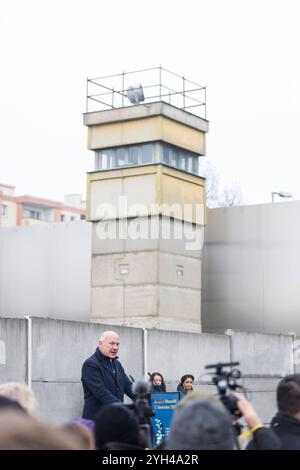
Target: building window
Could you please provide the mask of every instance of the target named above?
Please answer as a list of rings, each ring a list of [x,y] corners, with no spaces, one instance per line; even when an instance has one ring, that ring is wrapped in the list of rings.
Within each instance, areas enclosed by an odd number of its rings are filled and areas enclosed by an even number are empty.
[[[172,148],[171,151],[171,159],[170,163],[173,167],[177,168],[179,167],[178,162],[178,150],[174,148]]]
[[[8,206],[4,204],[1,204],[1,216],[3,217],[7,217],[8,213]]]
[[[102,168],[103,170],[107,169],[112,168],[113,164],[113,162],[114,152],[111,150],[107,150],[102,152]]]
[[[41,218],[41,214],[39,210],[24,208],[23,211],[23,217],[26,219],[31,219],[40,220]]]
[[[96,171],[106,170],[129,166],[134,166],[149,164],[156,162],[161,162],[173,167],[192,174],[198,174],[198,156],[193,153],[164,142],[154,142],[154,143],[131,145],[125,147],[121,147],[113,149],[99,150],[95,150],[95,157]]]
[[[119,264],[119,272],[121,275],[125,275],[129,274],[129,264]]]
[[[128,161],[127,155],[128,153],[128,149],[126,148],[120,148],[116,150],[116,165],[117,167],[121,166],[125,166]]]
[[[163,162],[167,164],[168,166],[170,163],[170,151],[169,146],[165,145],[163,147]]]
[[[40,219],[40,213],[38,211],[34,210],[30,210],[30,218],[38,220]]]
[[[197,174],[198,174],[198,158],[194,157],[193,158],[192,169],[192,173]]]
[[[131,165],[138,165],[139,160],[139,156],[141,152],[140,146],[131,146],[130,148],[129,146],[128,164]]]
[[[154,153],[154,146],[151,144],[147,144],[142,146],[142,162],[143,164],[148,163],[150,163],[154,161],[153,155]]]
[[[186,171],[187,167],[187,159],[186,152],[182,151],[180,151],[179,154],[179,168],[182,170]]]
[[[117,148],[113,149],[101,150],[95,151],[95,162],[96,170],[106,170],[126,166],[140,165],[152,163],[155,161],[155,144],[145,144],[141,145],[135,145]]]
[[[184,266],[180,265],[177,265],[176,268],[176,273],[178,277],[183,277],[184,273]]]

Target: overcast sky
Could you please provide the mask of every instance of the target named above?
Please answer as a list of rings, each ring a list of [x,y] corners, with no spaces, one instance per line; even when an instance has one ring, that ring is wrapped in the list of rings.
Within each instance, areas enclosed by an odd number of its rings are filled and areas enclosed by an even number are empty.
[[[85,110],[85,78],[160,65],[207,86],[207,107],[210,131],[207,137],[207,155],[217,167],[224,182],[240,182],[246,203],[271,202],[271,191],[283,190],[292,192],[295,199],[300,199],[299,169],[300,149],[299,127],[300,121],[300,65],[299,56],[300,34],[300,0],[154,0],[150,2],[133,0],[104,1],[97,0],[0,0],[0,137],[0,182],[15,185],[17,194],[28,194],[59,200],[68,192],[86,192],[86,172],[93,169],[93,154],[86,149],[87,130],[82,123],[82,114]]]

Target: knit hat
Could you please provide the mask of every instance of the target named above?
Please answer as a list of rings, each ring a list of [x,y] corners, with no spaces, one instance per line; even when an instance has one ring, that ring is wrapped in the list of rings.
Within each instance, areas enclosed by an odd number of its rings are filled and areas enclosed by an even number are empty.
[[[232,424],[227,410],[222,408],[208,400],[198,400],[185,403],[184,407],[175,413],[170,432],[166,448],[169,450],[234,450],[234,437]]]
[[[112,442],[119,442],[131,444],[139,444],[139,431],[137,419],[133,411],[127,408],[127,406],[119,404],[109,404],[101,407],[95,418],[95,437],[97,449],[100,449],[105,443]]]

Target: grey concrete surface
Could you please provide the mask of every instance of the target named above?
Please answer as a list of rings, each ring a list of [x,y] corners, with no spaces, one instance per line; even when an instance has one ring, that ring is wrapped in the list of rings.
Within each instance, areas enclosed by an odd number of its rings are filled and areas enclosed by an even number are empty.
[[[25,319],[16,319],[0,318],[0,337],[2,353],[2,360],[0,364],[0,382],[17,381],[25,383],[27,376],[27,323]]]
[[[38,403],[37,416],[48,422],[55,424],[64,424],[74,418],[81,417],[83,408],[83,394],[82,387],[80,382],[44,382],[38,381],[32,383],[32,388]]]
[[[91,126],[99,124],[103,124],[113,122],[117,122],[161,115],[173,120],[177,121],[201,131],[208,132],[209,121],[180,109],[162,101],[147,104],[147,106],[130,106],[119,108],[113,110],[99,111],[84,113],[83,118],[84,125]]]
[[[227,329],[267,333],[300,333],[300,318],[299,313],[300,305],[299,290],[300,256],[299,244],[300,236],[300,223],[299,219],[300,201],[289,201],[280,203],[213,209],[208,210],[207,222],[202,260],[203,297],[202,308],[203,331],[212,331],[223,332]]]
[[[244,376],[243,384],[250,393],[250,397],[263,420],[268,423],[275,411],[275,393],[278,382],[282,376],[293,371],[293,340],[291,336],[259,334],[236,332],[232,335],[198,334],[173,331],[147,330],[147,348],[144,352],[143,329],[116,326],[105,324],[98,324],[50,319],[32,318],[32,386],[39,403],[39,416],[56,423],[62,423],[81,414],[83,402],[80,377],[82,362],[95,351],[99,337],[103,331],[112,329],[118,332],[121,338],[119,357],[127,373],[137,380],[143,377],[145,364],[146,372],[159,371],[165,376],[169,391],[175,390],[182,374],[190,373],[195,376],[195,390],[216,394],[216,388],[211,383],[212,378],[203,367],[210,363],[227,362],[231,359],[240,360],[240,368]],[[27,324],[26,319],[0,318],[0,344],[5,344],[5,364],[0,363],[0,381],[26,381],[27,365]],[[146,364],[143,362],[146,351]]]
[[[193,374],[198,382],[204,371],[204,366],[208,364],[222,361],[225,362],[230,360],[230,341],[228,337],[224,336],[173,332],[168,331],[148,330],[148,368],[150,373],[156,370],[160,371],[167,380],[178,383],[181,376],[187,373]]]
[[[81,373],[81,368],[84,360],[94,353],[98,345],[98,339],[104,331],[113,329],[110,325],[76,322],[34,318],[32,322],[33,358],[33,381],[41,381],[54,382],[58,380],[67,382],[72,381],[80,381]],[[128,373],[134,376],[142,376],[142,358],[140,354],[132,356],[131,351],[132,345],[137,345],[139,352],[142,347],[142,332],[138,329],[114,326],[113,330],[118,332],[121,338],[120,355],[120,359],[125,368],[129,367]]]
[[[90,283],[91,249],[91,224],[84,221],[72,221],[74,222],[41,224],[31,226],[0,229],[0,316],[21,317],[25,315],[83,321],[88,321],[90,317]]]
[[[293,344],[292,337],[280,335],[265,335],[257,333],[249,333],[235,332],[231,336],[231,346],[232,350],[231,355],[232,360],[240,362],[240,367],[245,375],[253,374],[274,376],[283,375],[289,373],[293,373],[293,359],[292,352]]]

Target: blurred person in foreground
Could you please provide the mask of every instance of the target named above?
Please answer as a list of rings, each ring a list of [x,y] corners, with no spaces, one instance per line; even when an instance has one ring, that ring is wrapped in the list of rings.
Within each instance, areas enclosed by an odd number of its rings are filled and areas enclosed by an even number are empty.
[[[125,405],[116,403],[101,406],[101,408],[95,417],[95,438],[97,450],[141,450],[145,448],[142,443],[142,437],[139,431],[139,427],[137,418],[134,412]]]
[[[193,392],[181,400],[180,405],[175,413],[174,419],[172,423],[168,441],[164,447],[169,450],[234,450],[239,448],[236,432],[233,426],[234,419],[220,401],[215,396],[204,395],[204,399],[200,399],[201,395],[199,392]],[[253,407],[244,396],[235,392],[231,392],[237,398],[237,406],[246,422],[249,429],[246,434],[252,437],[254,450],[276,450],[280,448],[280,443],[276,436],[271,430],[264,427],[255,411]]]
[[[281,442],[281,450],[300,450],[300,374],[292,374],[284,377],[279,383],[277,389],[277,405],[278,411],[271,422],[271,428],[277,435]]]
[[[20,412],[26,414],[28,414],[26,410],[22,407],[18,401],[12,399],[5,396],[1,396],[0,394],[0,413],[4,411],[15,411]]]
[[[117,356],[120,344],[120,337],[115,331],[106,331],[100,337],[98,346],[94,354],[85,361],[82,367],[82,373],[81,378],[84,395],[84,399],[83,418],[88,419],[93,419],[100,407],[106,404],[113,403],[122,403],[125,393],[129,398],[133,399],[134,395],[132,391],[132,383],[126,374]]]
[[[229,415],[225,410],[208,400],[189,400],[175,415],[171,427],[169,437],[166,446],[166,450],[233,450],[235,444],[234,437],[234,433]]]
[[[80,445],[81,449],[88,450],[95,450],[95,443],[94,434],[90,427],[85,424],[77,422],[70,422],[58,428],[62,430],[69,436],[74,438],[74,441],[78,441],[79,445]]]
[[[0,450],[85,450],[81,440],[67,432],[61,429],[56,428],[41,422],[26,413],[18,411],[6,410],[2,408],[0,412]]]
[[[15,382],[8,382],[6,383],[0,384],[0,396],[4,396],[8,398],[12,399],[16,401],[26,410],[29,415],[34,415],[37,409],[37,402],[34,395],[33,391],[26,385],[21,383]]]

